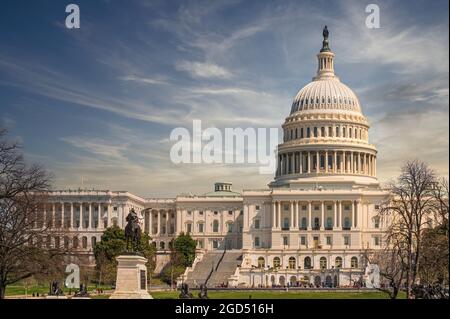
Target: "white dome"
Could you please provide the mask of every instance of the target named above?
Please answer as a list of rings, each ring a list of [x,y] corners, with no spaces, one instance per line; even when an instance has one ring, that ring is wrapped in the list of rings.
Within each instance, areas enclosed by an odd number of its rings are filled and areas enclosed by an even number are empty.
[[[291,111],[291,114],[301,111],[312,110],[340,110],[351,111],[361,113],[361,109],[359,101],[354,92],[347,86],[339,81],[338,77],[328,77],[326,78],[321,78],[317,79],[303,87],[298,93],[294,99]]]

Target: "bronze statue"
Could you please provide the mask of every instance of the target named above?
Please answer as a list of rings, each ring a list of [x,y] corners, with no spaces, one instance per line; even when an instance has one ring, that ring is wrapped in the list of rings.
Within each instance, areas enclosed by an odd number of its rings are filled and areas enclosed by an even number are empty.
[[[126,218],[127,224],[125,228],[126,251],[133,252],[138,252],[140,243],[141,235],[141,229],[138,216],[134,209],[132,208]]]
[[[328,39],[329,33],[327,26],[325,26],[323,30],[323,45],[321,50],[319,51],[322,52],[327,52],[331,51],[329,47]]]

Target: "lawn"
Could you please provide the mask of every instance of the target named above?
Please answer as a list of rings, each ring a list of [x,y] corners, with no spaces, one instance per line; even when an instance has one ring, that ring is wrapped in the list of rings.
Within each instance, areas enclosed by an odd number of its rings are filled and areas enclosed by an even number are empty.
[[[209,291],[208,294],[209,298],[214,299],[250,299],[250,295],[252,299],[388,299],[388,294],[379,291],[361,292],[318,292],[298,291],[284,292],[276,291]],[[151,295],[156,299],[178,299],[179,292],[173,292],[169,291],[167,292],[152,292]],[[197,297],[197,292],[193,290],[193,295]],[[404,294],[402,294],[398,297],[405,298]]]
[[[7,286],[6,291],[6,296],[22,295],[26,295],[26,291],[25,286],[21,285],[10,285],[12,286]],[[43,284],[39,285],[29,286],[27,291],[28,295],[32,295],[34,293],[39,293],[39,295],[48,294],[49,290],[49,285],[44,285]],[[94,285],[89,285],[88,287],[88,291],[91,291],[96,289],[97,287]],[[98,286],[104,290],[110,290],[112,286]],[[65,294],[69,294],[69,289],[64,287],[63,290]],[[72,293],[74,293],[76,289],[71,289]]]

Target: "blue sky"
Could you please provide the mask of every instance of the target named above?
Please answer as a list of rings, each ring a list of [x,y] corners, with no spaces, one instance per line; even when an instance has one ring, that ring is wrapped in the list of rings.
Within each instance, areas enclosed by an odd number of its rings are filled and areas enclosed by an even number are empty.
[[[79,188],[83,177],[84,187],[130,191],[146,197],[171,196],[185,192],[201,193],[211,190],[213,182],[223,180],[234,182],[234,189],[263,188],[272,176],[259,174],[255,165],[205,164],[174,165],[169,159],[171,130],[176,127],[192,128],[192,119],[201,119],[204,127],[279,127],[289,113],[293,97],[315,75],[317,54],[321,46],[323,25],[327,24],[330,31],[330,47],[336,55],[335,70],[340,79],[355,91],[371,124],[370,141],[378,147],[378,174],[382,183],[396,175],[402,162],[410,158],[418,158],[427,162],[441,174],[448,175],[448,123],[449,117],[448,84],[448,1],[233,1],[153,1],[133,0],[37,1],[2,1],[0,28],[0,125],[9,129],[11,137],[20,140],[28,160],[43,164],[54,176],[55,188]],[[81,11],[81,28],[69,30],[65,26],[65,5],[77,3]],[[365,5],[376,2],[380,7],[381,29],[368,29],[365,25]]]

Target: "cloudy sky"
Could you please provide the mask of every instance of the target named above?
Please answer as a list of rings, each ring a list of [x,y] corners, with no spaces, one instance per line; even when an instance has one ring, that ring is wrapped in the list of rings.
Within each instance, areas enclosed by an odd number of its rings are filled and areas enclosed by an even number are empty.
[[[9,129],[10,137],[21,140],[27,160],[42,163],[54,176],[55,188],[77,188],[81,186],[100,189],[127,190],[146,197],[171,196],[184,192],[202,193],[210,190],[214,181],[232,181],[235,189],[262,188],[271,180],[271,175],[259,175],[256,165],[228,164],[173,164],[169,157],[171,147],[170,132],[176,127],[192,128],[192,120],[199,119],[205,127],[279,127],[289,113],[293,97],[315,75],[317,54],[321,46],[323,25],[330,29],[330,46],[336,55],[335,68],[340,79],[355,91],[371,124],[370,139],[378,148],[378,174],[382,183],[396,175],[402,162],[411,158],[423,159],[443,175],[448,175],[449,153],[449,96],[449,28],[447,0],[421,1],[252,1],[248,0],[198,1],[102,0],[44,1],[3,0],[0,21],[0,125]],[[69,2],[78,4],[81,11],[81,29],[65,28],[65,7]],[[365,8],[371,2],[380,6],[381,29],[367,29]]]

